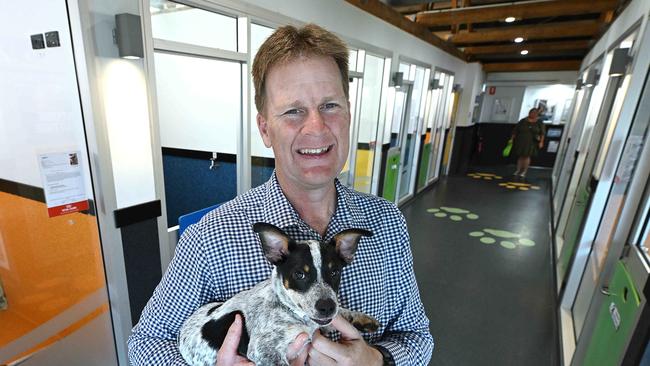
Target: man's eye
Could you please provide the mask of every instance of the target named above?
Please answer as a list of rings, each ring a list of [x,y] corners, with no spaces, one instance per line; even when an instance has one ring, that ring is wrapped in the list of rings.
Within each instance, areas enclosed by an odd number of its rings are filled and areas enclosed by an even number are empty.
[[[299,110],[297,109],[291,109],[286,111],[282,114],[285,115],[295,115],[299,113]]]
[[[293,274],[294,279],[299,280],[304,280],[306,278],[306,274],[304,272],[300,271],[295,271]]]
[[[339,104],[337,103],[326,103],[320,108],[326,110],[335,108],[339,106]]]

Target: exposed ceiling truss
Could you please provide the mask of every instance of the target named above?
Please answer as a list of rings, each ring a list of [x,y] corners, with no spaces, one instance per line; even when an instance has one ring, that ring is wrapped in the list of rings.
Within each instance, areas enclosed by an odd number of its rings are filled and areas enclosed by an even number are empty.
[[[346,0],[350,3],[426,41],[463,60],[482,62],[485,71],[520,71],[577,70],[582,60],[590,48],[627,4],[630,0],[538,0],[516,1],[490,0],[442,0],[435,1],[401,0]]]

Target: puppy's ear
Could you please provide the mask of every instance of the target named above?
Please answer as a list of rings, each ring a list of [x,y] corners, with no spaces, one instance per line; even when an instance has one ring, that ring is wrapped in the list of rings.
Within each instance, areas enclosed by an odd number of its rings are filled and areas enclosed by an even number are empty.
[[[368,237],[372,236],[372,232],[362,229],[348,229],[336,234],[333,238],[333,242],[335,243],[336,249],[337,254],[348,264],[352,262],[358,246],[358,244],[362,236],[366,236]]]
[[[253,225],[253,230],[259,234],[262,245],[266,258],[274,265],[281,261],[288,253],[289,243],[290,239],[282,230],[275,226],[270,224],[260,222]]]

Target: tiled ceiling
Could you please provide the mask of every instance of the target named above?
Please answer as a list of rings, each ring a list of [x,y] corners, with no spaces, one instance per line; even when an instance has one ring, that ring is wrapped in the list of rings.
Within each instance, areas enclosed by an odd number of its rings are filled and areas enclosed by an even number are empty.
[[[486,72],[511,71],[577,70],[582,60],[590,48],[627,4],[630,0],[535,0],[529,1],[477,0],[440,0],[432,1],[410,0],[347,0],[348,2],[409,32],[466,61],[481,62]]]

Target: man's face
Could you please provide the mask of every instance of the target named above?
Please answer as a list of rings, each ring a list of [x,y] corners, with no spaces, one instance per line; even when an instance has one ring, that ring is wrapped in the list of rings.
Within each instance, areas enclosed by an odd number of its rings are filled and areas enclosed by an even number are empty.
[[[349,125],[350,121],[349,104],[344,94],[340,72],[334,60],[330,57],[315,57],[302,57],[283,64],[273,66],[267,74],[265,85],[266,97],[265,110],[258,114],[257,119],[258,127],[265,145],[273,149],[275,157],[276,171],[281,182],[291,185],[283,189],[315,189],[331,184],[342,168],[347,158],[349,146]]]
[[[537,110],[533,110],[529,112],[529,114],[528,118],[531,120],[535,120],[538,118],[539,112]]]

